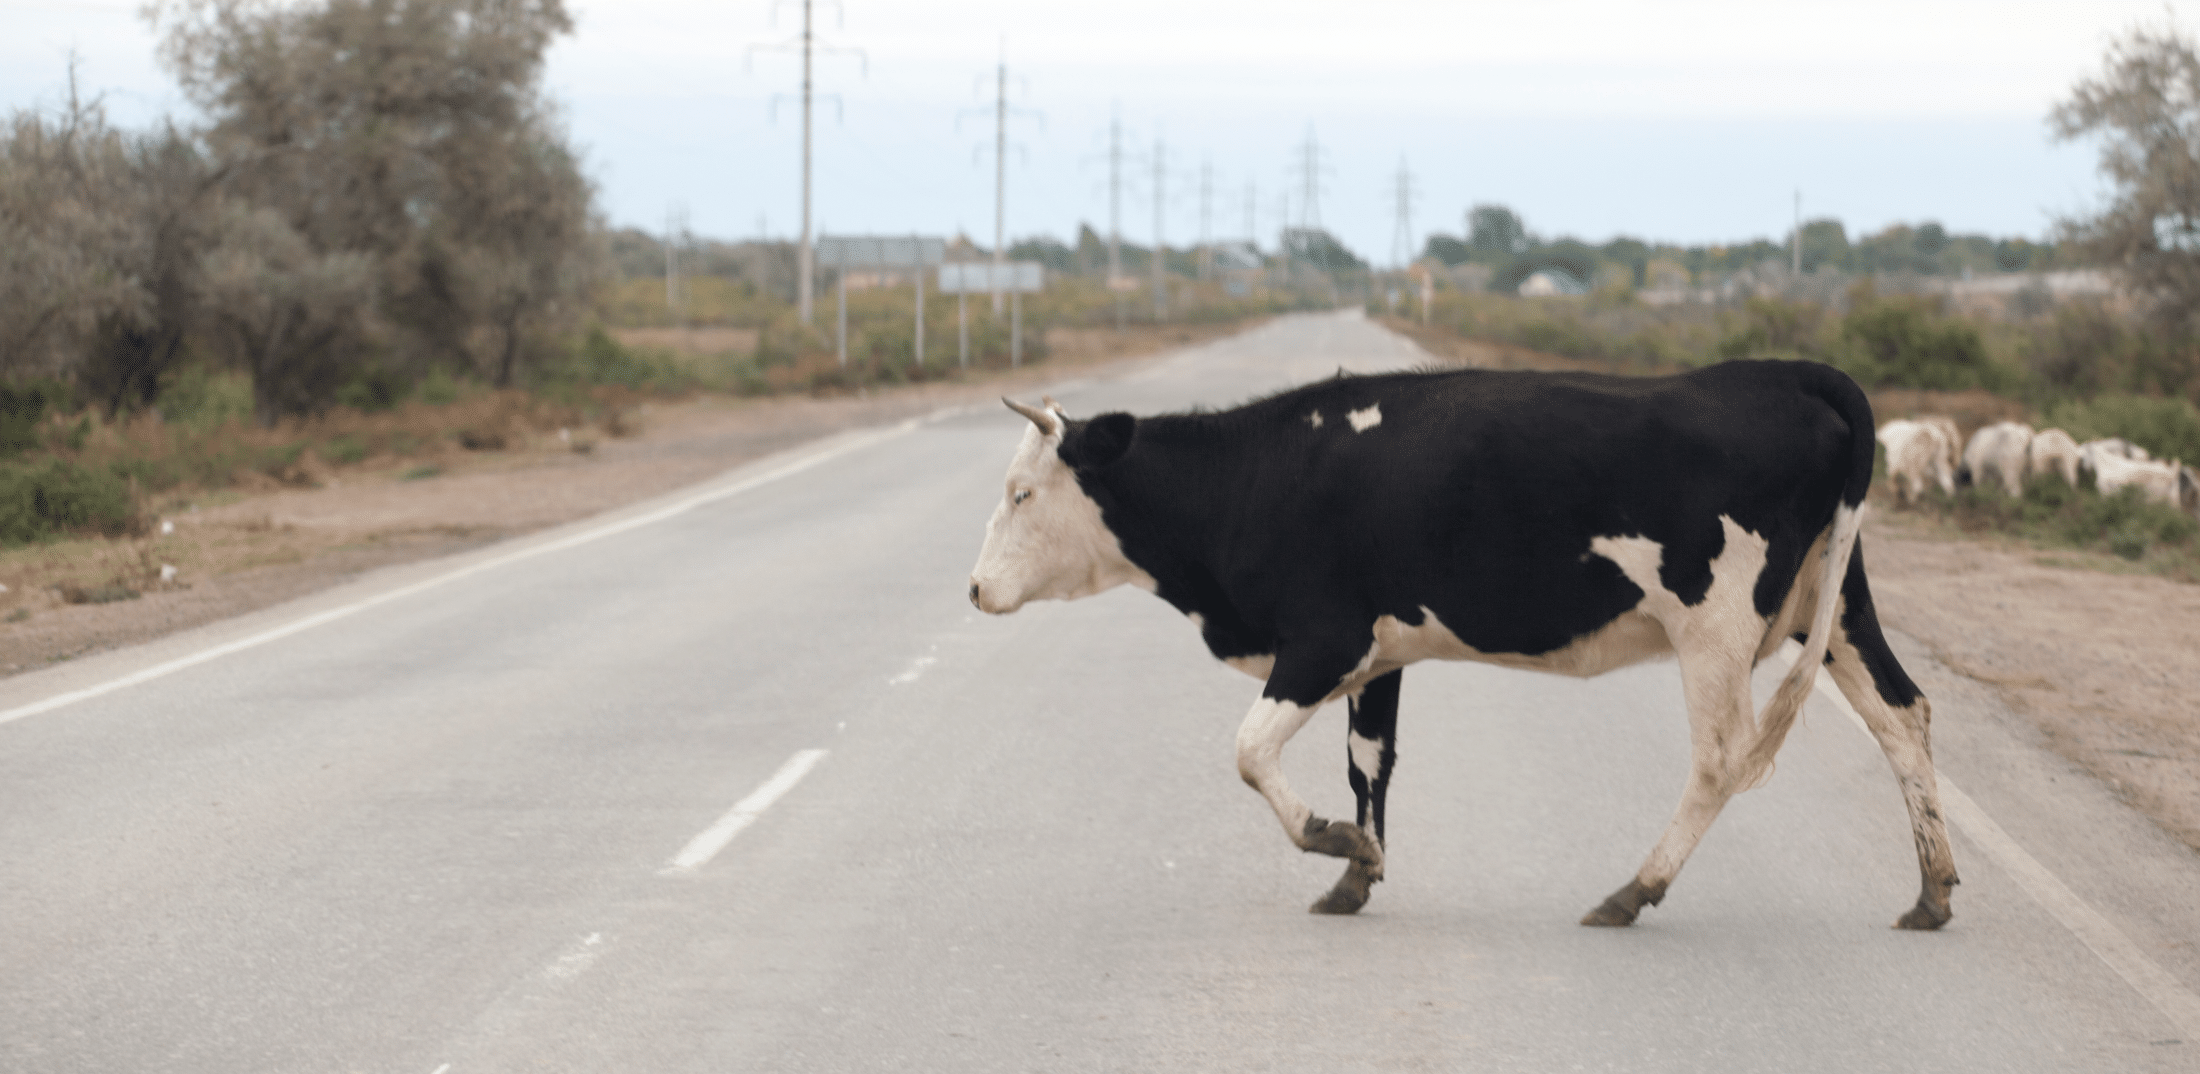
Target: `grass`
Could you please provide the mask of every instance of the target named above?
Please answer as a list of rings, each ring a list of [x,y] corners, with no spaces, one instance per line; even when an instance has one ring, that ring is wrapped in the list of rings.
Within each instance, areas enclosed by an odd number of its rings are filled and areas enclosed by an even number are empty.
[[[2147,501],[2137,488],[2125,488],[2110,496],[2102,496],[2089,487],[2074,488],[2054,474],[2028,481],[2022,497],[2010,497],[1999,490],[1975,486],[1960,489],[1952,498],[1930,489],[1911,515],[1967,536],[1994,535],[2014,539],[2037,549],[2053,552],[2055,564],[2159,575],[2183,582],[2200,582],[2200,522],[2175,507]]]

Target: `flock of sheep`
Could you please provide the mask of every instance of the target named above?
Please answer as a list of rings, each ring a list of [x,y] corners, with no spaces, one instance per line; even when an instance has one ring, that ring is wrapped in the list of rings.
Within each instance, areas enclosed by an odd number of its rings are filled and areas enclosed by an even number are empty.
[[[2020,496],[2026,479],[2054,472],[2075,488],[2082,474],[2091,475],[2099,492],[2106,495],[2134,485],[2151,501],[2172,505],[2200,518],[2200,472],[2176,459],[2153,460],[2145,449],[2117,437],[2080,443],[2061,429],[2034,430],[2023,423],[2005,421],[1979,428],[1965,445],[1954,419],[1936,415],[1890,421],[1877,431],[1877,439],[1885,448],[1888,473],[1900,505],[1914,501],[1930,483],[1951,496],[1959,485],[1994,482],[2011,497]]]

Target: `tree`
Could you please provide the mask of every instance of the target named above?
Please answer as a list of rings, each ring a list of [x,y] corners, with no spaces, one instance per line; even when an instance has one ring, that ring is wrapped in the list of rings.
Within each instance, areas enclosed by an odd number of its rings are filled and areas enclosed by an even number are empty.
[[[2133,291],[2152,298],[2161,317],[2188,330],[2200,325],[2200,58],[2191,39],[2172,25],[2134,30],[2110,43],[2101,73],[2079,81],[2049,115],[2049,125],[2058,140],[2099,139],[2100,169],[2114,189],[2109,205],[2097,216],[2062,221],[2060,230],[2086,254],[2120,272]]]
[[[256,421],[270,428],[282,417],[319,411],[353,370],[337,359],[345,353],[342,342],[355,334],[372,296],[374,267],[370,256],[358,252],[319,253],[275,211],[232,201],[222,205],[222,244],[204,258],[203,285],[215,326],[252,377]]]
[[[538,90],[546,48],[572,26],[561,0],[331,0],[296,6],[265,0],[184,0],[158,16],[168,24],[163,53],[190,98],[213,119],[207,142],[226,161],[240,161],[239,192],[278,213],[317,259],[356,251],[371,265],[376,316],[397,365],[477,367],[502,384],[511,381],[530,327],[573,312],[597,261],[589,216],[591,192]]]
[[[114,190],[124,182],[125,156],[119,134],[108,128],[97,101],[83,102],[72,91],[66,108],[52,122],[33,111],[15,111],[0,138],[0,378],[73,377],[83,345],[103,317],[140,313],[147,297],[127,276],[114,271],[108,255],[119,239],[120,222],[107,210]]]
[[[1517,214],[1503,205],[1478,204],[1468,212],[1468,245],[1486,257],[1501,260],[1526,249],[1527,238],[1523,222]]]

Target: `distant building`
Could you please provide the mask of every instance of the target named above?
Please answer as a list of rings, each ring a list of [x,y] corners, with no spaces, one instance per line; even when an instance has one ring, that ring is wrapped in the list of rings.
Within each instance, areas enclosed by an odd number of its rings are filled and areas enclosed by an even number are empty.
[[[1586,294],[1588,289],[1584,283],[1562,269],[1550,268],[1534,272],[1520,283],[1517,293],[1524,297],[1542,297]]]

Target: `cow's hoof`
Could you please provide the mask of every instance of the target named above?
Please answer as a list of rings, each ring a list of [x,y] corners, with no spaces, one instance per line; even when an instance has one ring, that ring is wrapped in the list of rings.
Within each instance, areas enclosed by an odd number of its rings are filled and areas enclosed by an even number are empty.
[[[1304,827],[1302,847],[1306,852],[1349,859],[1369,870],[1374,878],[1380,879],[1382,864],[1382,849],[1367,832],[1356,824],[1310,817]]]
[[[1372,873],[1356,862],[1349,866],[1333,888],[1309,907],[1309,913],[1347,915],[1357,913],[1370,898],[1372,883],[1380,881],[1381,877]]]
[[[1952,911],[1946,904],[1935,906],[1921,898],[1915,906],[1899,918],[1894,927],[1899,929],[1923,931],[1938,930],[1952,918]]]
[[[1642,906],[1658,904],[1662,899],[1665,888],[1661,885],[1653,889],[1637,880],[1631,880],[1580,920],[1580,925],[1594,927],[1623,927],[1631,925],[1636,919]]]

